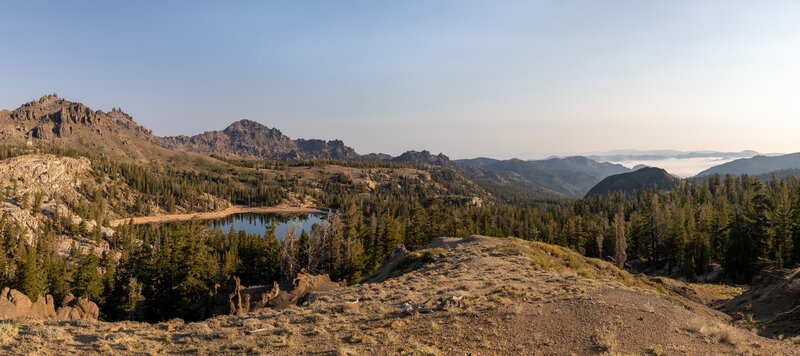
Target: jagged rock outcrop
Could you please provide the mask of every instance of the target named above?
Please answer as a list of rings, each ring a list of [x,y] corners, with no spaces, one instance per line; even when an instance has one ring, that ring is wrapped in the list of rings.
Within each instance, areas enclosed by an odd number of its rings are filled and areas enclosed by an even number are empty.
[[[300,303],[311,293],[329,291],[340,287],[338,283],[332,282],[327,274],[313,275],[301,271],[293,281],[280,285],[275,281],[272,286],[254,286],[248,287],[242,286],[239,278],[235,276],[231,277],[225,285],[217,287],[211,300],[211,304],[208,312],[210,316],[225,315],[241,315],[261,308],[268,307],[279,309]]]
[[[0,136],[9,137],[22,135],[25,139],[48,139],[52,137],[64,138],[80,131],[88,131],[99,136],[120,134],[122,129],[132,131],[144,137],[152,136],[152,132],[136,124],[130,116],[117,107],[108,113],[92,110],[81,103],[71,102],[52,94],[44,96],[37,101],[31,101],[12,111],[5,111],[0,113],[0,123],[11,124],[15,127],[3,131]]]
[[[0,293],[0,319],[9,319],[21,317],[28,317],[40,319],[72,320],[85,319],[97,319],[99,315],[99,309],[97,305],[89,300],[85,297],[76,298],[69,293],[62,302],[61,307],[56,310],[52,295],[39,296],[34,303],[22,292],[6,287]]]
[[[308,140],[302,139],[292,140],[277,129],[268,127],[257,122],[249,120],[240,120],[230,125],[222,131],[210,131],[190,137],[184,136],[162,137],[161,140],[167,147],[181,151],[194,152],[207,155],[216,155],[231,158],[249,159],[254,158],[286,161],[316,159],[352,160],[361,157],[352,149],[339,140],[326,141],[315,139]]]
[[[108,112],[92,109],[81,103],[68,101],[52,94],[24,104],[17,109],[0,111],[0,141],[7,145],[54,146],[92,152],[113,158],[140,162],[163,161],[177,154],[164,147],[151,131],[137,124],[132,117],[117,107]]]
[[[97,305],[89,300],[88,298],[84,297],[75,298],[72,294],[67,294],[62,301],[61,306],[56,312],[56,319],[61,320],[97,319],[99,315],[99,309]]]
[[[212,299],[210,311],[211,315],[241,315],[248,312],[265,307],[271,298],[275,298],[280,291],[277,282],[270,286],[256,286],[248,287],[242,286],[239,277],[232,276],[225,285],[217,288]]]
[[[268,306],[279,309],[298,304],[302,302],[306,296],[314,292],[324,292],[339,288],[339,284],[331,281],[328,274],[312,275],[301,271],[288,287],[284,287],[275,298],[270,299]]]
[[[434,165],[445,165],[451,161],[447,156],[442,153],[435,155],[426,150],[420,151],[415,151],[411,150],[404,153],[397,157],[391,159],[390,161],[397,162],[416,162]]]
[[[34,303],[22,292],[6,287],[0,293],[0,318],[5,319],[21,317],[25,316],[29,317],[45,319],[56,319],[56,314],[52,296],[48,295],[44,297],[39,296]]]

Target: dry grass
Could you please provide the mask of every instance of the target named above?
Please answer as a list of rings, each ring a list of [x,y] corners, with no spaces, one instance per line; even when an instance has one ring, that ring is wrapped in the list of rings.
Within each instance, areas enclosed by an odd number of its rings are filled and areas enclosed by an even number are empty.
[[[225,316],[193,323],[169,322],[152,325],[133,323],[64,322],[16,324],[24,344],[14,342],[2,348],[12,354],[57,353],[143,354],[255,354],[295,355],[301,353],[354,355],[367,354],[416,355],[463,354],[521,354],[537,352],[544,354],[610,354],[637,352],[655,355],[674,354],[713,354],[716,350],[781,355],[782,346],[792,351],[798,339],[777,343],[721,323],[702,314],[697,315],[664,301],[665,297],[623,284],[646,285],[642,277],[629,274],[604,261],[583,257],[567,249],[512,239],[480,238],[477,243],[452,239],[412,253],[408,263],[409,272],[377,283],[365,283],[325,293],[300,306],[279,310],[262,309],[243,316]],[[456,307],[408,316],[400,312],[403,302],[410,300],[434,306],[439,298],[455,295],[464,297]],[[630,331],[629,326],[648,325],[640,331],[646,336]],[[47,330],[54,327],[65,328],[66,336]],[[560,273],[544,271],[541,265],[550,270],[564,270]],[[423,266],[422,259],[435,260]]]
[[[394,265],[393,271],[402,271],[406,269],[412,265],[418,262],[423,263],[427,263],[435,261],[446,254],[446,251],[442,248],[432,248],[414,251],[409,253]]]
[[[34,334],[44,339],[55,340],[61,340],[66,339],[67,335],[66,331],[62,328],[53,327],[37,331]]]
[[[15,326],[11,324],[7,323],[0,323],[0,345],[5,345],[12,341],[19,333],[19,329]]]
[[[729,325],[721,324],[712,324],[698,319],[694,319],[682,329],[692,333],[698,334],[710,340],[725,343],[734,346],[741,344],[743,342],[744,338],[741,331]]]
[[[536,241],[532,241],[534,242],[530,242],[533,246],[548,253],[550,256],[558,258],[564,258],[568,252],[567,252],[561,247],[555,245],[551,245]]]
[[[613,332],[607,331],[602,332],[598,333],[593,336],[593,341],[599,350],[609,352],[614,350],[617,346],[617,342],[616,337]]]
[[[665,347],[664,348],[661,344],[657,344],[648,348],[648,354],[651,355],[660,356],[667,355],[667,351]]]
[[[400,350],[399,354],[403,356],[432,356],[439,355],[440,351],[434,347],[430,345],[416,345],[412,346],[406,347]]]

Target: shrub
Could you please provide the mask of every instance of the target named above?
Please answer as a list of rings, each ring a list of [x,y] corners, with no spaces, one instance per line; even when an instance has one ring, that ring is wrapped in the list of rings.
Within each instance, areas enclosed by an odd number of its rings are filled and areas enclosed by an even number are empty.
[[[431,248],[422,250],[410,252],[399,261],[392,267],[392,271],[400,271],[404,270],[413,264],[419,261],[421,263],[428,263],[434,261],[447,253],[443,248]]]

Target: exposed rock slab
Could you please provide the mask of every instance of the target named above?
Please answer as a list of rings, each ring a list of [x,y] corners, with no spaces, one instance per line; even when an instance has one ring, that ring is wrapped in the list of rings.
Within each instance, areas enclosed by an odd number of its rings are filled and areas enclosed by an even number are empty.
[[[85,297],[76,298],[72,295],[68,294],[61,303],[61,307],[56,310],[52,295],[39,296],[34,303],[22,292],[6,287],[0,293],[0,319],[10,319],[22,317],[27,317],[39,319],[71,320],[86,319],[98,319],[99,313],[99,309],[97,305],[89,300]]]

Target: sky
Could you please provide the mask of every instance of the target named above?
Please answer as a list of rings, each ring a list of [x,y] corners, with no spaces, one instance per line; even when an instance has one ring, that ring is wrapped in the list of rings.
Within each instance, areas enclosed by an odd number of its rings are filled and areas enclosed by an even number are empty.
[[[192,134],[225,128],[231,122],[246,118],[277,128],[292,138],[340,139],[360,153],[382,152],[396,155],[409,149],[443,152],[453,158],[547,155],[565,152],[596,152],[617,149],[658,149],[781,152],[800,152],[800,4],[800,0],[738,1],[428,1],[13,1],[0,3],[0,108],[11,109],[49,93],[105,111],[119,106],[156,135]]]

